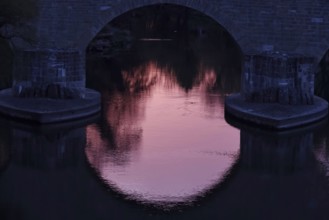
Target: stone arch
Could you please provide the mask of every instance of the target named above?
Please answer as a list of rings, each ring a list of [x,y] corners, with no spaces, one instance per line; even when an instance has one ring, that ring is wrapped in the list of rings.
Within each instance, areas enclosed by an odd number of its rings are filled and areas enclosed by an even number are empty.
[[[92,40],[102,29],[107,24],[117,17],[126,13],[132,10],[149,6],[160,4],[170,5],[174,5],[189,8],[189,9],[198,11],[212,19],[220,26],[224,28],[227,32],[233,39],[242,52],[248,51],[248,44],[246,35],[239,24],[232,23],[232,18],[219,11],[217,7],[212,7],[211,4],[205,4],[200,1],[196,2],[195,1],[179,0],[167,0],[163,1],[155,0],[150,0],[146,2],[144,1],[132,1],[119,4],[113,6],[109,5],[98,6],[98,8],[94,15],[93,21],[91,22],[90,31],[81,38],[79,44],[79,48],[84,51]]]

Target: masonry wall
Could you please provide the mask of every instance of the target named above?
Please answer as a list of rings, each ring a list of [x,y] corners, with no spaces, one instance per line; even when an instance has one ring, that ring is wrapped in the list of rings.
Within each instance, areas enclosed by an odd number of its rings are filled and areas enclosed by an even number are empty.
[[[242,85],[241,93],[246,101],[265,103],[277,103],[294,105],[307,104],[314,104],[314,73],[312,72],[314,65],[314,58],[297,55],[274,53],[264,53],[266,54],[250,55],[245,55],[245,66],[241,81]]]
[[[327,12],[329,11],[329,2],[324,0],[289,0],[281,1],[237,0],[117,0],[86,0],[82,1],[74,0],[40,0],[40,11],[39,18],[33,23],[36,25],[38,42],[36,46],[39,48],[76,49],[84,50],[93,37],[110,21],[123,13],[136,8],[153,4],[166,3],[182,5],[199,11],[211,17],[221,25],[226,28],[240,46],[245,53],[259,51],[281,51],[294,52],[321,57],[329,47],[329,17]]]
[[[83,88],[85,74],[84,70],[85,50],[90,42],[104,26],[114,18],[130,10],[150,5],[163,3],[180,5],[197,10],[211,17],[227,30],[235,40],[245,54],[254,54],[271,51],[276,51],[301,54],[307,56],[315,57],[317,63],[329,47],[329,2],[325,0],[290,0],[278,1],[240,0],[82,0],[39,0],[39,16],[30,22],[35,31],[35,44],[31,45],[18,41],[14,42],[19,51],[34,50],[43,53],[50,50],[60,53],[66,50],[80,54],[81,63],[74,67],[58,59],[57,65],[63,65],[70,69],[76,68],[77,72],[67,75],[66,82],[72,81],[69,77],[82,79],[72,84]],[[43,79],[49,78],[48,74],[54,74],[46,68],[37,73]],[[26,67],[29,61],[23,61],[19,54],[16,59]],[[19,86],[19,79],[14,80],[14,86]],[[34,77],[34,71],[26,74]],[[44,60],[51,60],[50,56]]]

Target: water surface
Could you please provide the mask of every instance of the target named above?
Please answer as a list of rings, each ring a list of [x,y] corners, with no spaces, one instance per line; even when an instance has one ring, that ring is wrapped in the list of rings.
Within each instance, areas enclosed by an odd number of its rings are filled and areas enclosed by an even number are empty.
[[[239,154],[239,134],[238,130],[228,125],[224,119],[224,101],[228,88],[239,89],[238,85],[240,77],[238,62],[224,63],[220,58],[220,50],[215,50],[211,47],[197,48],[179,48],[177,42],[157,41],[144,39],[135,44],[131,51],[113,58],[95,61],[91,58],[90,62],[92,67],[89,77],[94,81],[99,77],[107,77],[113,80],[108,81],[107,87],[97,87],[103,92],[103,111],[104,125],[91,125],[87,127],[87,140],[86,155],[91,166],[96,170],[100,177],[107,185],[130,199],[146,204],[170,207],[183,203],[191,203],[215,187],[225,178],[226,174],[236,161]],[[233,80],[227,84],[225,81],[230,73]]]
[[[90,56],[87,61],[87,85],[102,92],[102,110],[101,115],[74,122],[41,126],[1,118],[0,127],[0,219],[220,219],[328,219],[329,193],[328,171],[329,163],[328,126],[327,122],[282,132],[269,131],[245,124],[224,116],[224,97],[239,90],[240,80],[239,55],[221,44],[195,38],[183,45],[174,41],[137,41],[129,50],[112,57],[102,58]]]

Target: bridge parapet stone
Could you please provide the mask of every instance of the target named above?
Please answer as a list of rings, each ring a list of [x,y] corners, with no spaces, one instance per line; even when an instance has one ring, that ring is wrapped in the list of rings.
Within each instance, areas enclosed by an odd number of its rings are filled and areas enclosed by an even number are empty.
[[[314,104],[314,75],[313,73],[315,58],[296,54],[288,54],[276,52],[272,52],[270,53],[265,53],[253,55],[245,55],[244,71],[242,75],[242,89],[241,93],[246,101],[264,103],[277,103],[291,105],[310,104]]]

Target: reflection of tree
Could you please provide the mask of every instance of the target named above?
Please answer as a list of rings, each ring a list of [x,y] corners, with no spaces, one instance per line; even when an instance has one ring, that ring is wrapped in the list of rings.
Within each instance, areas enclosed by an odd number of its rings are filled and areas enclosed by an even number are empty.
[[[196,56],[193,52],[192,50],[179,50],[179,52],[173,57],[175,58],[171,66],[172,70],[171,72],[174,73],[177,80],[177,83],[187,92],[192,89],[195,85],[196,81],[195,81],[198,74],[198,70],[197,66],[198,64],[198,60]]]
[[[126,53],[106,61],[97,61],[98,63],[89,65],[90,69],[87,76],[93,84],[89,83],[89,86],[99,86],[98,83],[109,89],[123,83],[118,81],[123,77],[122,73],[127,72],[132,73],[129,80],[138,81],[141,87],[149,83],[145,81],[142,83],[141,79],[148,79],[148,76],[141,76],[149,73],[145,71],[143,73],[141,69],[146,67],[151,62],[156,63],[157,68],[163,73],[172,80],[176,77],[177,84],[187,92],[194,87],[198,87],[203,83],[209,72],[214,72],[216,75],[215,83],[208,87],[207,91],[217,92],[226,94],[239,91],[240,85],[241,59],[241,55],[238,48],[227,48],[220,45],[222,44],[231,43],[226,41],[222,42],[219,38],[219,43],[216,41],[211,41],[215,44],[203,42],[190,42],[189,48],[182,47],[176,42],[140,42],[135,44],[130,53]],[[135,73],[135,79],[133,71],[140,70],[138,77]]]
[[[222,63],[216,63],[217,58],[216,54],[206,56],[195,49],[178,48],[174,42],[141,42],[133,47],[131,52],[111,59],[95,60],[96,61],[88,60],[88,69],[87,73],[88,85],[102,91],[103,95],[103,115],[104,119],[99,126],[101,130],[102,140],[106,142],[107,149],[102,149],[117,155],[121,153],[122,157],[115,157],[121,161],[114,161],[120,164],[127,162],[129,159],[127,152],[137,148],[140,143],[141,133],[141,128],[137,125],[143,117],[146,97],[152,94],[152,89],[159,85],[163,85],[169,88],[178,87],[187,93],[197,87],[206,104],[212,107],[208,110],[214,111],[215,107],[220,101],[218,94],[226,93],[225,88],[233,88],[233,92],[238,90],[234,87],[240,80],[240,73],[235,71],[234,67],[228,67],[232,69],[229,75],[223,74],[229,68],[223,67],[224,68],[216,67]],[[234,86],[222,87],[222,82],[223,79]],[[216,72],[216,69],[221,69],[221,71]],[[225,65],[227,60],[223,59]],[[201,52],[206,54],[206,50]],[[233,80],[228,80],[229,76]]]
[[[147,74],[147,66],[140,66],[127,70],[118,65],[116,60],[112,59],[108,63],[104,60],[99,60],[95,62],[91,62],[90,66],[93,71],[89,81],[89,86],[95,86],[98,90],[102,91],[103,99],[103,108],[102,113],[103,120],[99,122],[100,134],[99,139],[102,139],[104,146],[93,146],[93,147],[101,148],[99,150],[115,155],[113,162],[117,164],[123,164],[129,161],[129,156],[128,152],[138,148],[140,141],[142,129],[137,124],[143,118],[144,110],[143,98],[151,88],[155,81],[155,76]]]
[[[130,161],[129,153],[138,149],[141,140],[142,130],[139,126],[138,123],[143,116],[144,110],[142,102],[140,101],[141,95],[128,92],[121,92],[115,91],[110,93],[103,93],[103,102],[102,119],[98,124],[98,128],[94,127],[90,127],[87,129],[88,143],[87,152],[92,152],[93,157],[105,154],[108,155],[107,159],[118,165],[122,165]],[[101,154],[97,153],[101,151]]]
[[[114,163],[120,164],[128,162],[129,158],[128,152],[137,149],[140,143],[142,131],[139,124],[144,116],[145,102],[146,98],[151,95],[154,88],[160,85],[169,88],[178,88],[186,94],[197,91],[202,97],[212,114],[216,106],[223,101],[219,96],[238,91],[240,87],[241,51],[229,35],[217,26],[219,30],[212,32],[206,36],[200,37],[185,30],[180,36],[171,41],[136,41],[129,50],[109,59],[87,59],[87,85],[103,92],[103,114],[104,120],[99,124],[100,134],[98,138],[105,142],[106,147],[103,151],[123,155]],[[129,29],[129,25],[139,27],[135,24],[123,24],[121,19],[116,19],[111,25]],[[175,21],[184,26],[189,16],[185,15],[186,9],[181,18]],[[177,15],[169,15],[171,20]],[[136,12],[133,16],[140,16]]]
[[[130,11],[114,19],[109,25],[118,29],[129,30],[137,38],[173,38],[172,42],[137,42],[130,51],[123,55],[116,56],[114,60],[121,66],[121,70],[130,71],[147,63],[153,60],[160,69],[166,69],[165,73],[173,73],[176,78],[178,83],[186,92],[190,91],[193,87],[201,85],[200,84],[204,74],[213,71],[217,74],[216,82],[208,91],[220,91],[224,93],[230,93],[239,91],[240,85],[241,59],[241,52],[235,42],[226,30],[221,27],[218,23],[209,17],[199,12],[182,6],[167,4],[157,4]],[[117,68],[116,65],[110,68]]]
[[[139,66],[129,70],[123,72],[123,75],[125,86],[129,91],[130,93],[135,94],[139,94],[137,93],[148,91],[157,81],[158,76],[156,72],[152,71],[152,67],[150,65],[153,63],[147,63],[149,64],[141,65]]]

